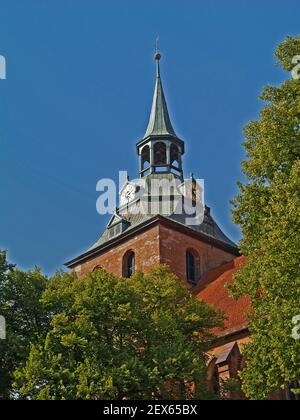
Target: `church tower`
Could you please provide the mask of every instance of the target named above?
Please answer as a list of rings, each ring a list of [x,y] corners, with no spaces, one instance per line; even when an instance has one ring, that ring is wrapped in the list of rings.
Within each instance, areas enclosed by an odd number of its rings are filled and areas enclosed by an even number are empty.
[[[237,247],[222,231],[212,217],[209,208],[203,204],[202,188],[192,176],[188,181],[184,180],[183,162],[184,148],[184,141],[177,136],[171,122],[161,79],[160,64],[161,56],[158,52],[155,56],[156,68],[156,79],[149,121],[145,134],[138,142],[136,146],[138,156],[139,178],[134,181],[127,180],[120,190],[119,205],[112,216],[105,230],[97,242],[83,254],[65,264],[80,276],[100,267],[119,276],[130,277],[135,270],[143,271],[162,263],[167,265],[190,290],[199,284],[208,272],[224,263],[231,261],[239,254]],[[181,206],[185,198],[189,199],[192,205],[203,209],[201,219],[194,218],[193,224],[188,217],[191,213]],[[167,195],[161,187],[165,182],[171,186]]]

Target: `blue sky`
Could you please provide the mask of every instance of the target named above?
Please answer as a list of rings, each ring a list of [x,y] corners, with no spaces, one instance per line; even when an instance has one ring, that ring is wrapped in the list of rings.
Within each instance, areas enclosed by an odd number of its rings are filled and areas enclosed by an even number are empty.
[[[239,230],[231,221],[229,200],[236,194],[236,182],[241,178],[240,163],[243,158],[243,139],[242,128],[248,121],[257,117],[261,106],[258,96],[266,84],[278,84],[287,76],[276,66],[273,54],[276,45],[287,35],[299,33],[300,0],[152,0],[87,0],[0,0],[0,53],[7,59],[7,80],[0,80],[0,247],[9,250],[9,259],[26,269],[38,265],[47,273],[52,273],[66,261],[82,252],[98,239],[108,218],[99,216],[96,211],[96,182],[104,177],[117,179],[119,170],[128,170],[131,177],[136,177],[138,168],[135,144],[144,133],[149,115],[155,77],[155,65],[153,61],[155,38],[159,33],[162,56],[161,72],[172,120],[177,133],[186,141],[184,168],[187,176],[192,170],[198,178],[204,178],[206,201],[211,207],[213,215],[227,234],[236,241],[240,236]]]

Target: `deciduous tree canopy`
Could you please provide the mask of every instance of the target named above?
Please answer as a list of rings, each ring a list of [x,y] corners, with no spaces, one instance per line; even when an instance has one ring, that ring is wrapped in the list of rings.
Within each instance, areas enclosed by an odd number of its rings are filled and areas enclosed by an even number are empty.
[[[250,328],[253,341],[246,348],[247,363],[242,375],[244,390],[249,397],[262,399],[281,387],[285,388],[295,381],[300,379],[300,340],[296,340],[292,337],[293,317],[300,314],[300,160],[300,80],[290,77],[280,87],[267,86],[260,98],[267,103],[261,112],[259,120],[250,122],[245,129],[247,158],[243,165],[243,171],[248,180],[247,184],[240,184],[240,192],[234,201],[234,219],[242,228],[243,238],[241,245],[242,253],[248,256],[248,262],[236,277],[236,287],[232,288],[236,295],[250,295],[252,300],[253,312],[250,317]],[[280,65],[286,70],[291,71],[293,58],[296,54],[300,55],[300,36],[293,38],[287,38],[278,48],[275,54]]]
[[[11,386],[13,371],[24,364],[28,356],[30,349],[30,344],[35,342],[46,333],[49,323],[47,312],[40,302],[40,299],[45,289],[47,282],[47,278],[41,274],[40,270],[25,272],[17,269],[6,261],[6,252],[0,251],[0,315],[4,317],[6,321],[6,340],[0,340],[0,399],[6,399],[11,397]]]
[[[195,299],[165,267],[160,267],[144,274],[138,273],[129,279],[119,278],[102,270],[97,270],[80,279],[72,274],[57,274],[43,295],[42,302],[52,316],[51,329],[43,340],[32,346],[25,368],[20,368],[16,373],[15,389],[21,398],[42,399],[134,399],[171,398],[180,397],[187,398],[207,398],[205,354],[211,337],[209,331],[221,322],[221,315],[206,304]],[[195,394],[191,393],[190,383],[195,383]]]

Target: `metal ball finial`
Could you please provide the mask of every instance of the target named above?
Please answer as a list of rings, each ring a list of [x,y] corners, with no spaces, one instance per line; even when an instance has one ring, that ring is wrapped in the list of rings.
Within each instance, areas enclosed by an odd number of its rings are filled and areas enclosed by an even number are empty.
[[[157,53],[156,53],[154,57],[155,59],[155,61],[160,61],[161,57],[161,54]]]

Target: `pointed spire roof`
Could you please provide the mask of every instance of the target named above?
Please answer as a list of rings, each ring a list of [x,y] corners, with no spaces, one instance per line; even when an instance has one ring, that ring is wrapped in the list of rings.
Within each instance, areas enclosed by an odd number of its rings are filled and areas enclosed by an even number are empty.
[[[151,112],[149,121],[147,129],[144,138],[151,136],[164,135],[171,135],[177,137],[175,132],[172,126],[169,115],[166,101],[161,80],[160,75],[160,65],[159,63],[161,56],[158,52],[155,56],[155,58],[157,65],[157,74],[155,88],[154,92]]]

